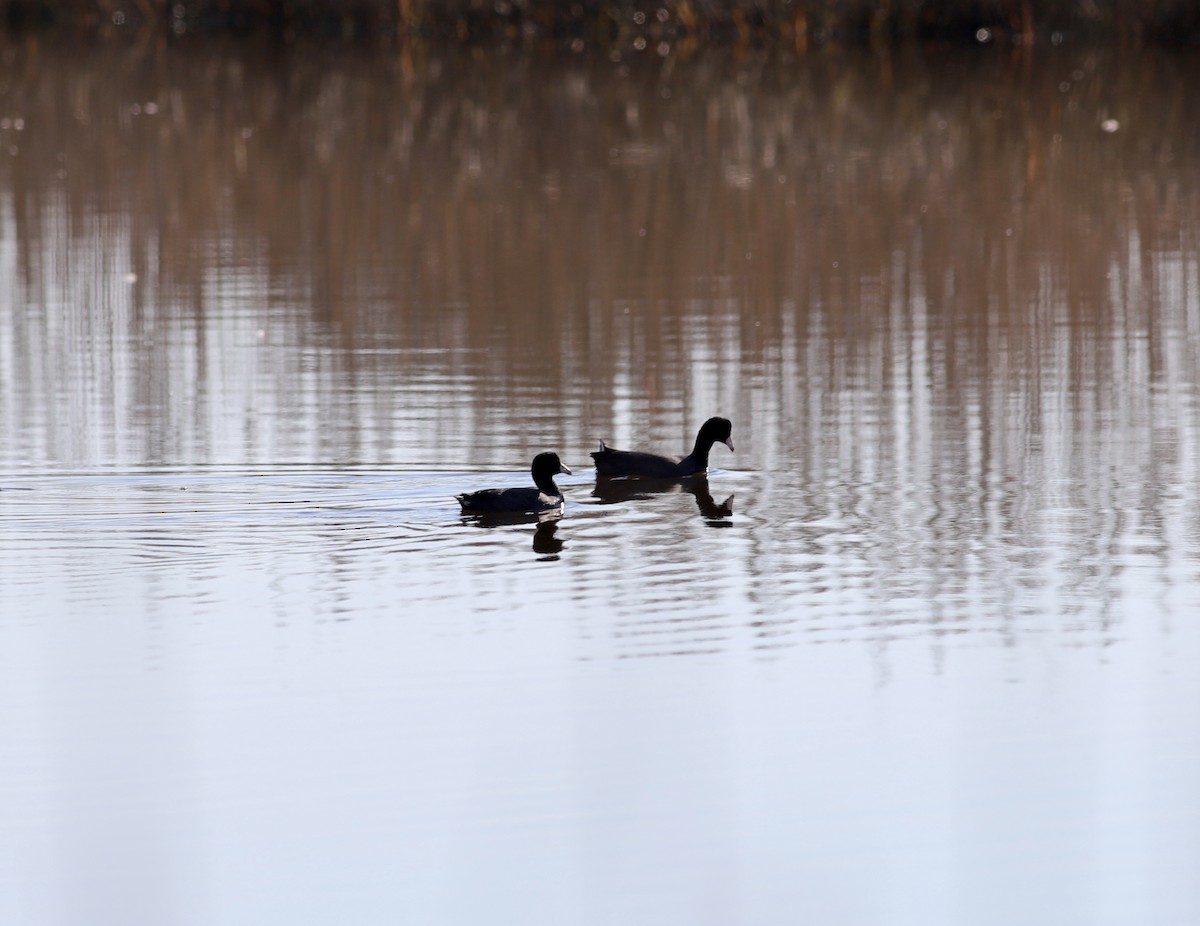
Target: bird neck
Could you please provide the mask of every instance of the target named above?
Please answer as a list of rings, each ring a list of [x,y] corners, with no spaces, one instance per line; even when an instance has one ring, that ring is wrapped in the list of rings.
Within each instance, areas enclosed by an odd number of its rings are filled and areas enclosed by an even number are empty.
[[[556,484],[553,476],[534,477],[535,486],[544,494],[554,497],[560,496],[561,492]]]

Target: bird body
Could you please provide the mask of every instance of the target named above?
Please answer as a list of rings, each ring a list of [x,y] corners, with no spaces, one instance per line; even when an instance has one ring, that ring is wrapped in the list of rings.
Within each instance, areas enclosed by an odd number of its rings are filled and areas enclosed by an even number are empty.
[[[571,474],[571,470],[562,464],[556,452],[539,453],[533,461],[530,471],[536,487],[525,487],[498,489],[485,489],[456,496],[464,514],[493,514],[537,512],[549,511],[565,506],[564,496],[553,479],[559,473]]]
[[[709,453],[714,443],[724,443],[730,450],[734,449],[731,433],[731,422],[726,418],[714,417],[707,420],[699,430],[693,450],[684,457],[660,455],[637,451],[624,451],[611,448],[601,441],[599,451],[591,453],[596,465],[597,476],[632,476],[665,479],[679,479],[707,472]]]
[[[535,488],[486,489],[457,496],[463,511],[467,513],[517,513],[542,511],[562,506],[565,502],[562,495],[550,495]]]

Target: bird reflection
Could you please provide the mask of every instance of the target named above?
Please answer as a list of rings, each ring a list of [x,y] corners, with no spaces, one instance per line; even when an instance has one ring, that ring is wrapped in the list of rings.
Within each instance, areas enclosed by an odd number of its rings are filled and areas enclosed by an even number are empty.
[[[559,524],[557,519],[540,521],[534,533],[532,544],[533,551],[548,559],[557,559],[564,545],[564,541],[556,536]]]
[[[707,476],[699,475],[681,479],[621,478],[598,477],[592,495],[604,504],[609,504],[646,499],[654,495],[681,492],[693,495],[701,515],[716,526],[727,526],[733,511],[733,495],[728,496],[723,502],[718,503],[710,493]]]
[[[532,540],[532,549],[542,560],[557,560],[565,542],[556,536],[562,511],[553,511],[522,513],[495,513],[472,515],[465,515],[463,521],[482,528],[489,528],[531,524],[537,525]]]

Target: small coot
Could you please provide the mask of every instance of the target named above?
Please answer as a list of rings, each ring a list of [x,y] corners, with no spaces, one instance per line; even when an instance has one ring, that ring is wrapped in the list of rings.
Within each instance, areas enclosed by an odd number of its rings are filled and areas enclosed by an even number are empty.
[[[553,479],[559,473],[571,474],[571,470],[561,463],[559,456],[551,451],[537,454],[532,463],[531,472],[536,488],[486,489],[456,496],[465,514],[525,513],[547,511],[564,506],[563,494]]]
[[[636,476],[669,479],[678,479],[707,472],[709,453],[713,444],[719,442],[725,444],[730,450],[734,449],[731,433],[731,421],[721,417],[714,417],[707,420],[699,430],[693,450],[683,458],[665,456],[641,452],[616,450],[608,447],[601,441],[599,451],[591,453],[596,465],[597,476]]]

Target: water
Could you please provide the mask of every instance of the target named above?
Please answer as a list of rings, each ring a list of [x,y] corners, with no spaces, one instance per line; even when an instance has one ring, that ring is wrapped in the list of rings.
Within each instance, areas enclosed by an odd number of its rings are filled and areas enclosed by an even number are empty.
[[[1193,923],[1200,919],[1200,684],[1199,285],[1195,61],[1069,49],[906,57],[707,55],[610,61],[578,56],[196,44],[160,48],[9,44],[0,94],[0,604],[0,918],[4,923],[913,923]],[[706,416],[731,417],[737,452],[717,446],[706,487],[617,486],[598,496],[587,455],[597,441],[683,453]],[[528,460],[548,448],[574,468],[561,521],[488,525],[458,515],[456,492],[528,483]]]

